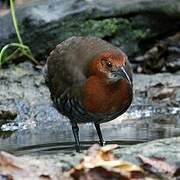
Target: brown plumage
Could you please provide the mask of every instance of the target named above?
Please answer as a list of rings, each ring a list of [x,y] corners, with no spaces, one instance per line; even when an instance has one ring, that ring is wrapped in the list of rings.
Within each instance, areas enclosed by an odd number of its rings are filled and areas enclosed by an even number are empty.
[[[99,124],[105,122],[112,120],[125,112],[131,103],[133,94],[132,91],[132,73],[127,57],[120,49],[101,39],[93,37],[72,37],[56,46],[56,47],[50,54],[47,61],[46,68],[46,81],[49,87],[51,93],[51,97],[56,107],[59,111],[70,119],[76,143],[76,150],[79,151],[78,123],[94,122],[102,145],[103,143],[103,139],[101,133]]]

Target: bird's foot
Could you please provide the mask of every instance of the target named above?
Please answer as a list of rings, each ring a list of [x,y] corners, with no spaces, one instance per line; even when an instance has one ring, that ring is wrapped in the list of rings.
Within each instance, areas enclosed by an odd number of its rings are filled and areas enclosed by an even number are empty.
[[[106,144],[106,142],[104,141],[99,141],[99,143],[101,146],[105,146]]]
[[[80,150],[80,146],[79,146],[75,144],[75,148],[76,152],[80,153],[81,151]]]

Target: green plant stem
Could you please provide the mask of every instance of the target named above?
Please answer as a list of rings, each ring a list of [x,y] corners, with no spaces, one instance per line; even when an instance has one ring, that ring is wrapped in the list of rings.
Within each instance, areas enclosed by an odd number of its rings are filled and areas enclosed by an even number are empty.
[[[23,52],[24,55],[26,56],[35,63],[38,64],[39,64],[37,60],[36,62],[36,60],[33,56],[28,46],[28,50]]]
[[[1,49],[0,54],[0,66],[1,68],[2,64],[11,59],[19,52],[21,57],[23,55],[24,55],[34,62],[34,63],[38,64],[38,63],[33,56],[31,51],[29,47],[23,44],[22,37],[21,39],[20,32],[18,26],[17,19],[15,13],[14,5],[13,0],[10,0],[10,9],[13,22],[13,23],[15,30],[19,43],[11,43],[6,45]],[[11,47],[16,47],[17,49],[8,56],[6,56],[3,60],[3,56],[7,50],[8,49]]]
[[[11,59],[15,58],[18,53],[20,50],[18,47],[13,53],[6,57],[5,61],[9,61]],[[3,61],[2,62],[3,64]]]
[[[13,0],[10,0],[10,4],[11,14],[13,20],[13,24],[15,28],[16,33],[20,44],[23,44],[23,41],[22,40],[19,32],[21,32],[19,30],[17,21],[15,13]]]
[[[29,47],[22,44],[16,43],[10,43],[12,44],[8,44],[4,46],[1,50],[0,55],[0,65],[4,64],[3,63],[3,56],[6,50],[11,47],[17,47],[23,49],[21,48],[28,50],[29,50]]]
[[[10,43],[12,44],[5,45],[2,49],[0,53],[0,67],[3,63],[3,55],[8,48],[12,47],[16,47],[19,49],[15,49],[21,51],[19,50],[24,49],[24,51],[22,51],[22,55],[23,54],[33,61],[34,63],[38,64],[38,62],[34,59],[30,50],[28,46],[22,44],[16,43]],[[11,55],[7,57],[6,60],[6,62],[8,57],[8,60],[10,56],[12,57],[12,53]]]

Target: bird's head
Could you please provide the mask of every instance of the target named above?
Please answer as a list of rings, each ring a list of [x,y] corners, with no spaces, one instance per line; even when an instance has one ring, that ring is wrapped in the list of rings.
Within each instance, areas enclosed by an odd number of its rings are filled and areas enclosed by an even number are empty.
[[[101,53],[93,59],[90,66],[91,72],[91,74],[95,75],[106,80],[108,82],[112,83],[122,79],[127,81],[130,84],[132,84],[132,81],[128,66],[129,66],[127,59],[127,57],[120,49],[119,51],[110,49]]]

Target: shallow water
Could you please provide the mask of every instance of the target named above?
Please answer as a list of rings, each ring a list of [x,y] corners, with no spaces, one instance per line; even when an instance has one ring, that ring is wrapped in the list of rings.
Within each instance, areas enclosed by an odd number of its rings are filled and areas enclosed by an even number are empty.
[[[133,106],[123,115],[113,121],[106,123],[101,125],[104,138],[107,144],[117,144],[121,147],[126,147],[130,145],[144,142],[155,139],[165,138],[169,137],[180,136],[180,108],[176,107],[171,107],[167,108],[163,107],[141,106]],[[69,122],[66,118],[58,114],[55,115],[62,117],[61,122],[59,119],[55,120],[50,124],[46,120],[45,124],[39,124],[36,122],[34,122],[34,128],[32,122],[27,122],[18,126],[22,127],[15,131],[8,137],[0,140],[1,142],[0,148],[11,152],[19,155],[26,154],[35,154],[33,153],[44,154],[55,153],[60,151],[69,153],[74,151],[74,140]],[[87,149],[91,145],[98,142],[98,138],[95,130],[92,124],[80,124],[80,131],[81,149]],[[10,133],[10,129],[12,130],[17,128],[13,122],[9,124],[4,124],[2,127],[4,135]]]

